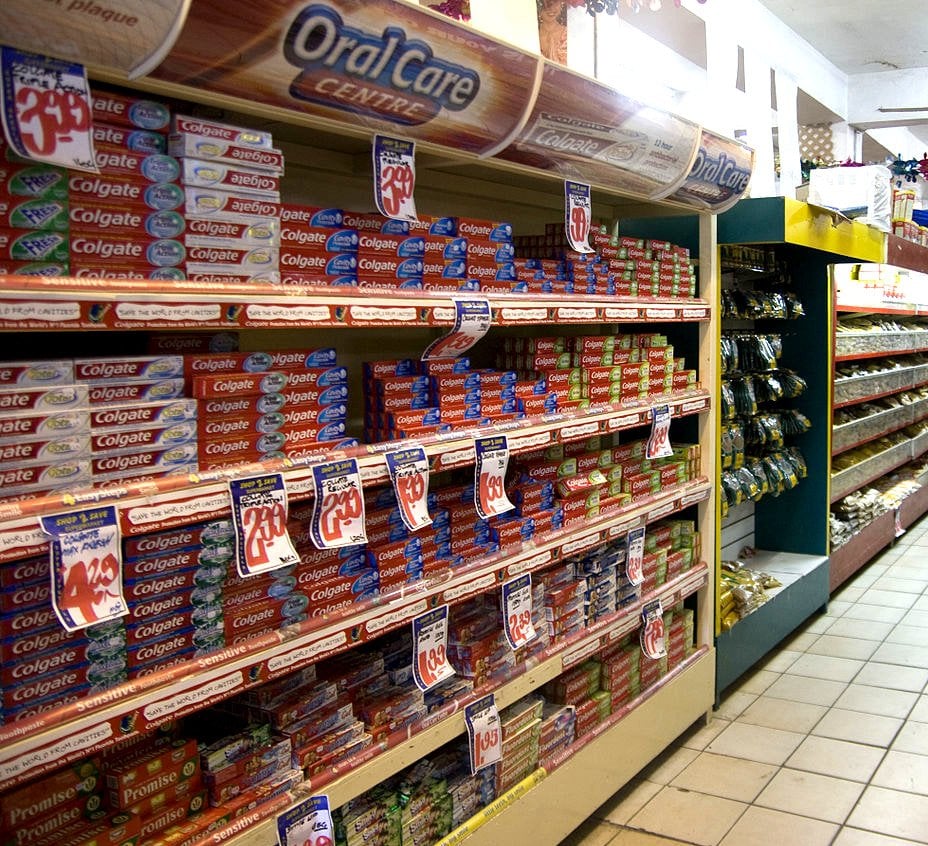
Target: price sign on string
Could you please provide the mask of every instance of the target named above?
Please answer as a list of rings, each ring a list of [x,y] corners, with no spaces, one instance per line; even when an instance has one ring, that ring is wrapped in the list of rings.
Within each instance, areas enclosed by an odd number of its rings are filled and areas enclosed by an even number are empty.
[[[567,180],[565,180],[565,229],[569,245],[573,251],[584,253],[591,253],[596,251],[589,245],[589,238],[592,219],[590,185]]]
[[[448,606],[445,605],[417,617],[412,621],[414,658],[413,667],[415,684],[424,692],[454,675],[454,670],[447,658]]]
[[[328,797],[324,795],[310,797],[296,805],[277,817],[277,833],[279,846],[334,846],[335,837]]]
[[[236,542],[235,546],[237,571],[242,578],[261,574],[299,563],[300,558],[293,545],[287,529],[288,499],[282,474],[270,474],[243,479],[233,480],[229,483]]]
[[[661,601],[658,599],[644,606],[641,617],[642,621],[640,632],[640,642],[642,650],[647,657],[656,660],[666,655],[665,632],[663,618],[663,609]]]
[[[502,757],[502,733],[498,710],[492,693],[465,707],[465,722],[469,740],[470,762],[472,775],[476,775],[480,770],[499,762]]]
[[[417,220],[414,196],[416,176],[415,169],[415,142],[375,134],[373,151],[375,202],[380,213],[389,218],[404,220]]]
[[[652,424],[651,433],[646,446],[646,458],[650,460],[671,456],[673,452],[669,437],[669,433],[671,418],[671,408],[666,405],[652,408]]]
[[[0,50],[0,109],[5,137],[13,150],[22,157],[84,171],[97,172],[92,135],[92,103],[84,67],[80,64],[32,54],[4,46]]]
[[[513,650],[521,648],[536,637],[536,633],[532,619],[532,587],[530,574],[525,574],[503,584],[502,589],[502,595],[504,618],[504,627],[506,638]]]
[[[107,506],[45,517],[40,520],[42,531],[51,537],[50,548],[51,593],[54,611],[64,628],[71,632],[124,616],[128,613],[128,606],[123,593],[120,537],[115,506]]]
[[[315,498],[311,522],[311,538],[318,549],[329,549],[366,543],[365,512],[363,493],[357,462],[354,458],[317,465],[312,468]]]
[[[505,435],[481,437],[475,440],[475,507],[481,520],[508,512],[515,507],[508,498],[504,486],[509,457],[508,441]]]
[[[429,466],[423,447],[416,447],[387,453],[385,457],[403,522],[410,531],[417,531],[431,524],[432,519],[428,511]]]
[[[626,575],[629,581],[636,587],[641,585],[644,581],[643,564],[645,533],[645,527],[640,527],[630,531],[627,537],[626,560]]]
[[[461,355],[485,336],[492,323],[491,309],[488,301],[484,299],[455,300],[455,324],[450,333],[432,342],[422,354],[422,361],[434,359],[451,358]]]

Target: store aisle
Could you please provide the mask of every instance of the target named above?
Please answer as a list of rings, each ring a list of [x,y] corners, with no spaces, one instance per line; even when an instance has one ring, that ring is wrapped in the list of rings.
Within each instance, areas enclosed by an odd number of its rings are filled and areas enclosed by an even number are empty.
[[[928,843],[928,517],[916,525],[833,596],[827,614],[815,617],[731,688],[709,726],[690,730],[560,845],[567,846],[671,846],[678,844],[737,846],[897,846]]]

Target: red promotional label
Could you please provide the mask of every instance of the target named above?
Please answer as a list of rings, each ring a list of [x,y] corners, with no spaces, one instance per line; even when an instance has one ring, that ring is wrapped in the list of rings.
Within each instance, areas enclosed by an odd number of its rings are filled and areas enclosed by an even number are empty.
[[[425,452],[421,447],[387,453],[386,460],[403,522],[410,531],[417,531],[431,524],[432,520],[428,512],[427,500],[429,481],[429,467]]]

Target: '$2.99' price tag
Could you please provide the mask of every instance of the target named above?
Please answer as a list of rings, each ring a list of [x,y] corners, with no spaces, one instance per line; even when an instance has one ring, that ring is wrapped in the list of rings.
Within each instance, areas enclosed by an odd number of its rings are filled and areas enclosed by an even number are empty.
[[[410,531],[417,531],[431,524],[432,519],[428,511],[429,466],[423,447],[416,447],[387,453],[385,457],[403,522]]]
[[[357,461],[352,458],[314,466],[312,470],[315,496],[310,532],[314,545],[319,549],[330,549],[366,543],[365,512],[363,493]]]
[[[525,574],[503,584],[502,591],[505,634],[510,645],[513,650],[519,649],[535,638],[536,634],[532,620],[532,595],[531,574]]]
[[[297,564],[300,560],[287,531],[288,502],[286,491],[281,473],[230,481],[233,523],[235,528],[237,571],[242,578]]]
[[[493,694],[490,694],[465,707],[465,722],[468,734],[471,769],[473,775],[485,767],[498,763],[501,759],[502,734],[498,711]]]
[[[636,587],[641,585],[644,581],[643,568],[643,562],[645,535],[645,527],[640,527],[630,531],[627,536],[626,561],[626,578]]]
[[[646,446],[646,459],[651,460],[673,455],[673,449],[670,443],[669,432],[671,417],[671,409],[667,405],[652,409],[652,431]]]
[[[640,633],[640,642],[643,653],[649,658],[656,660],[666,655],[665,630],[663,619],[663,610],[661,601],[658,599],[644,606],[642,613],[642,623]]]
[[[417,617],[412,621],[414,658],[413,664],[414,680],[419,689],[425,691],[454,675],[454,670],[447,658],[448,606],[445,605]]]
[[[515,507],[508,498],[505,489],[505,479],[509,457],[508,439],[503,435],[498,435],[475,439],[475,507],[480,518],[485,519],[511,511]]]
[[[415,142],[377,135],[374,139],[373,155],[375,202],[380,213],[389,218],[404,220],[417,220],[414,196],[416,176],[415,169]]]

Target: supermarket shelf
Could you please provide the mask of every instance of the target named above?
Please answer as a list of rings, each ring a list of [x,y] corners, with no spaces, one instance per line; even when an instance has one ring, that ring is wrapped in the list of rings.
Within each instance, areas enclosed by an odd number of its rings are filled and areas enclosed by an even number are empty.
[[[619,713],[587,737],[581,738],[551,770],[538,772],[504,796],[436,845],[445,846],[466,842],[470,846],[497,846],[502,843],[555,843],[568,835],[600,805],[631,779],[675,738],[707,713],[711,705],[715,655],[710,648],[698,652]]]
[[[834,427],[832,431],[832,455],[837,455],[852,448],[862,445],[892,432],[897,431],[923,419],[928,415],[928,399],[916,403],[900,406]]]
[[[919,457],[928,450],[928,433],[923,433],[910,440],[892,447],[841,472],[833,473],[831,483],[831,503],[836,502],[854,491],[864,487],[878,478]]]
[[[451,327],[455,318],[454,298],[488,299],[496,326],[657,321],[685,322],[710,320],[710,303],[697,299],[593,297],[584,295],[548,295],[441,293],[321,288],[264,284],[199,283],[186,281],[124,280],[0,276],[0,331],[102,331],[111,330],[186,329],[231,331],[249,328],[330,328],[359,327]]]
[[[834,382],[834,409],[869,401],[923,385],[928,383],[928,364],[920,364],[872,374],[839,379]]]
[[[391,739],[389,748],[376,747],[338,765],[322,777],[306,783],[301,787],[315,794],[326,793],[331,807],[338,807],[407,767],[465,732],[463,712],[466,705],[492,692],[498,709],[504,708],[555,678],[567,669],[634,631],[640,624],[640,614],[645,603],[659,598],[667,609],[708,584],[708,566],[701,564],[627,607],[553,646],[513,669],[505,679],[493,681],[447,707]],[[259,846],[273,841],[276,832],[274,818],[268,818],[232,842],[239,846]]]
[[[884,350],[870,351],[862,353],[852,353],[836,354],[834,358],[835,362],[838,363],[849,361],[879,358],[884,358],[888,356],[896,356],[928,352],[928,345],[923,346],[911,347],[889,350]]]
[[[847,543],[832,550],[830,555],[831,571],[829,586],[830,591],[834,591],[876,555],[884,547],[892,543],[895,538],[895,521],[893,512],[885,512],[851,537]]]
[[[702,478],[651,497],[577,529],[559,530],[515,546],[459,569],[446,572],[351,608],[353,613],[338,618],[318,619],[257,637],[247,642],[173,667],[10,726],[0,728],[0,790],[111,746],[116,742],[208,706],[240,692],[366,642],[401,627],[430,608],[494,590],[508,578],[548,566],[556,561],[625,535],[628,531],[710,498],[711,483]]]
[[[928,248],[892,234],[886,234],[886,248],[887,252],[886,263],[916,271],[928,273]]]
[[[765,572],[778,579],[784,587],[769,591],[770,599],[717,638],[716,698],[764,655],[812,614],[827,605],[829,592],[829,557],[759,550],[746,564],[751,570]]]
[[[335,452],[320,444],[319,453],[301,460],[276,460],[190,475],[170,476],[147,482],[104,487],[83,492],[63,493],[38,499],[0,503],[0,563],[45,552],[48,538],[38,529],[38,516],[69,511],[84,504],[117,505],[124,537],[229,516],[228,480],[277,471],[283,473],[291,502],[312,497],[312,464],[355,456],[365,485],[386,484],[389,480],[385,452],[409,446],[410,441],[386,443]],[[456,430],[451,433],[415,441],[423,446],[430,461],[431,470],[437,472],[474,464],[474,439],[483,435],[506,433],[512,455],[651,424],[651,408],[668,404],[673,418],[707,412],[710,407],[710,392],[697,388],[689,391],[643,400],[519,420],[490,427]]]
[[[909,305],[885,306],[846,305],[839,302],[836,305],[836,312],[841,313],[893,315],[903,317],[913,317],[920,313],[917,308]]]

